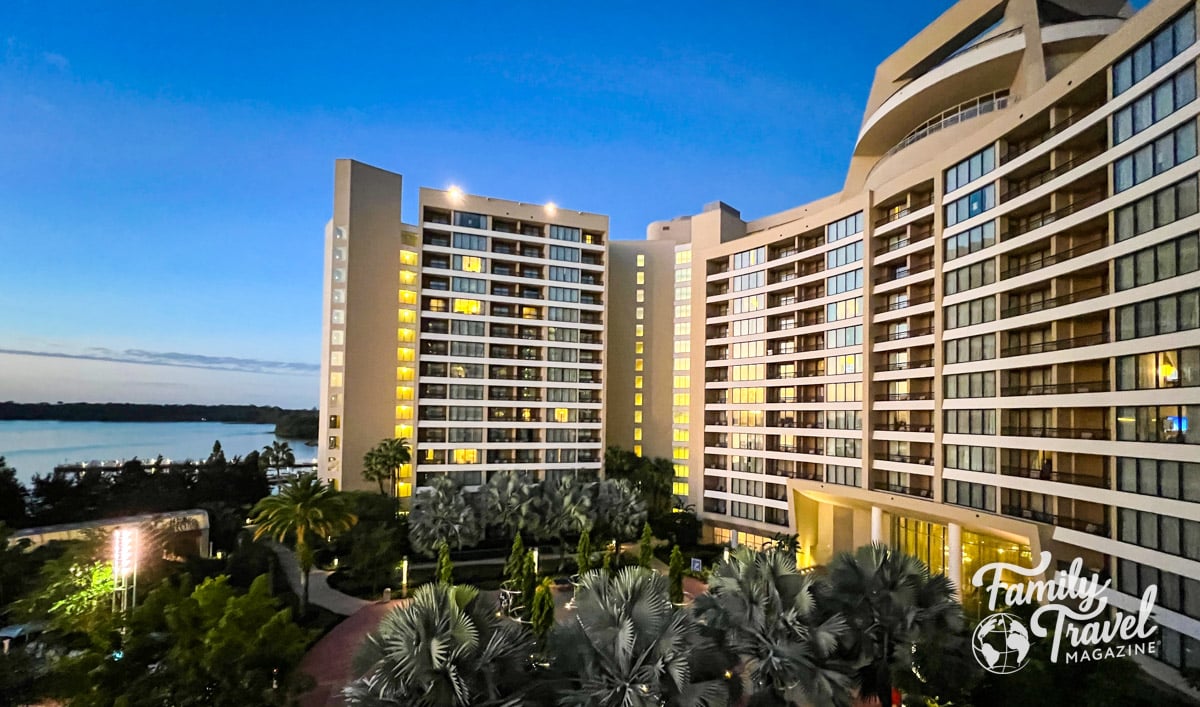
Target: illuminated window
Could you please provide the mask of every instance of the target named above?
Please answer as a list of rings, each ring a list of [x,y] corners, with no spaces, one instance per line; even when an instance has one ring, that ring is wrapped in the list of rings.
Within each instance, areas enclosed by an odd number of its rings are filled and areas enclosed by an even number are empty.
[[[330,365],[339,367],[344,365],[344,352],[340,351],[333,351],[330,356]]]
[[[397,493],[398,497],[403,498],[411,497],[412,493],[412,484],[403,482],[397,483]]]
[[[690,336],[690,322],[679,322],[674,325],[674,334],[677,336]]]
[[[398,381],[409,381],[413,380],[414,369],[411,367],[398,367],[396,379]]]
[[[343,324],[345,321],[345,310],[338,308],[340,309],[333,309],[331,312],[331,322],[334,324]]]
[[[673,369],[676,371],[685,371],[690,370],[690,358],[675,358],[673,362]]]
[[[687,411],[678,411],[673,414],[673,424],[686,425],[690,422],[690,413]]]
[[[637,456],[641,456],[643,450],[642,445],[638,444],[633,446],[633,453]]]
[[[691,313],[691,304],[683,304],[675,306],[675,319],[685,319],[690,317]]]
[[[690,387],[690,376],[673,376],[673,388],[678,389],[686,389]]]
[[[673,449],[673,458],[677,460],[688,460],[690,455],[689,454],[689,449],[684,447],[678,447]]]
[[[399,274],[400,283],[403,285],[411,285],[415,283],[416,277],[416,273],[412,271],[401,271]]]
[[[644,337],[644,325],[638,323],[635,327],[635,337]]]
[[[673,441],[678,442],[688,442],[690,438],[690,434],[688,430],[682,429],[674,429],[673,432]]]
[[[480,314],[483,306],[481,300],[456,298],[453,301],[453,312],[457,313],[473,315]]]
[[[397,331],[397,340],[401,342],[413,342],[416,338],[414,329],[400,328]]]
[[[675,464],[673,465],[676,477],[688,477],[689,472],[688,468],[686,464]]]
[[[633,439],[636,441],[642,441],[642,428],[638,427],[635,427],[633,433],[634,434]]]
[[[397,405],[395,408],[395,419],[400,420],[406,420],[411,418],[413,410],[410,405]]]
[[[637,307],[635,310],[635,317],[638,321],[644,319],[644,307]]]
[[[340,428],[340,415],[330,415],[328,419],[329,419],[329,429],[336,429]]]
[[[640,409],[634,412],[633,422],[636,424],[641,424],[643,420],[643,413]]]
[[[416,312],[409,309],[403,309],[398,311],[398,323],[415,323],[416,319]]]
[[[554,408],[554,421],[558,423],[565,423],[570,421],[570,411],[566,408]]]
[[[636,257],[636,263],[638,267],[645,267],[645,254],[638,254]]]
[[[461,265],[461,271],[479,273],[483,273],[483,259],[477,256],[467,256],[455,256],[457,264]]]
[[[643,393],[635,393],[634,400],[634,406],[643,406]]]
[[[397,349],[397,362],[411,362],[415,360],[415,349],[411,347],[403,347]]]
[[[685,407],[690,405],[690,393],[675,393],[673,396],[673,405],[679,407]]]
[[[681,287],[676,287],[674,293],[674,297],[676,301],[682,301],[689,300],[691,296],[691,286],[683,286]]]
[[[637,341],[635,344],[635,354],[639,354],[639,355],[644,353],[644,341]]]
[[[413,429],[411,425],[407,424],[398,424],[394,426],[394,437],[398,439],[405,438],[405,439],[413,437]]]
[[[684,496],[688,495],[689,491],[688,483],[684,482],[673,482],[673,494],[675,495]]]
[[[458,464],[474,464],[478,462],[478,457],[479,451],[476,449],[455,449],[453,452],[453,463]]]
[[[328,439],[328,448],[332,450],[338,448],[339,444],[339,438],[336,436],[329,436]]]
[[[343,372],[330,372],[330,387],[339,388],[343,386]]]
[[[417,296],[415,292],[411,290],[401,290],[398,294],[398,300],[401,305],[415,305],[417,301]]]
[[[413,386],[397,386],[395,390],[395,395],[397,400],[412,400],[414,391]]]
[[[636,284],[641,285],[645,285],[645,272],[639,271],[636,275]]]
[[[689,339],[682,339],[674,342],[674,353],[690,353],[691,349],[691,343]]]
[[[635,389],[639,390],[643,388],[643,376],[635,376],[634,381],[634,385]]]
[[[640,358],[635,358],[635,371],[643,371],[644,367],[644,359]]]
[[[400,254],[400,262],[404,265],[412,266],[417,264],[418,260],[417,253],[409,250],[402,250]]]
[[[337,346],[344,345],[345,339],[345,330],[333,330],[331,333],[331,344]]]
[[[675,255],[675,263],[678,265],[688,264],[692,262],[692,253],[689,248],[688,250],[677,251]]]
[[[644,303],[645,299],[645,291],[640,288],[636,290],[635,297],[636,302],[640,303]]]

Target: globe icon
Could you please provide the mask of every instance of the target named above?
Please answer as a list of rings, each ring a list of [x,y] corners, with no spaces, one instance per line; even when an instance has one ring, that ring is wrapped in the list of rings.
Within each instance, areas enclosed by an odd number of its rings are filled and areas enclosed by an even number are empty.
[[[986,618],[976,627],[972,637],[972,648],[977,661],[987,671],[1000,675],[1012,674],[1023,668],[1028,662],[1030,650],[1030,637],[1027,629],[1017,617],[1006,613],[996,613]]]

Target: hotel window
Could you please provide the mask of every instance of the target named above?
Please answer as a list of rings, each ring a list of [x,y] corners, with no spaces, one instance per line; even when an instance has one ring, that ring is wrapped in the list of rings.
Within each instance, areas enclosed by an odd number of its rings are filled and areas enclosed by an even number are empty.
[[[633,439],[636,441],[642,441],[642,428],[638,427],[634,429]]]
[[[636,259],[636,263],[637,267],[645,267],[645,254],[637,254]]]
[[[580,269],[561,266],[548,266],[548,279],[555,281],[562,282],[579,283],[581,279]]]
[[[335,304],[345,304],[345,296],[346,290],[343,288],[334,288],[331,292],[331,301]]]
[[[962,481],[944,480],[944,499],[946,503],[978,509],[994,513],[996,509],[996,487]]]
[[[483,305],[482,301],[473,299],[454,298],[453,303],[453,313],[475,315],[482,313]]]
[[[1194,9],[1190,9],[1158,31],[1156,35],[1131,51],[1113,65],[1113,96],[1119,95],[1179,54],[1194,43],[1196,36],[1195,13]]]
[[[457,357],[484,357],[484,343],[455,341],[451,341],[449,349],[450,356]]]
[[[674,353],[678,354],[683,353],[690,353],[691,349],[690,340],[684,339],[682,340],[676,340],[674,343]]]
[[[644,324],[635,324],[635,337],[644,337]]]
[[[856,346],[862,344],[862,325],[855,325],[826,332],[825,339],[825,344],[826,348],[840,348],[850,346]]]
[[[1191,65],[1144,94],[1131,104],[1115,113],[1113,119],[1113,145],[1119,144],[1150,127],[1191,102],[1196,98],[1196,85],[1195,66]]]
[[[994,146],[990,146],[945,171],[945,193],[950,193],[994,170],[996,163]]]
[[[984,447],[946,444],[944,448],[944,466],[947,468],[988,473],[996,473],[996,449],[991,447]]]
[[[1200,386],[1200,348],[1193,348],[1121,357],[1116,359],[1117,381],[1117,390],[1150,390]]]
[[[634,364],[635,362],[634,369],[636,371],[643,371],[644,367],[644,359],[640,358],[636,358]]]
[[[340,416],[336,415],[329,415],[329,429],[336,429],[340,428]]]
[[[949,237],[945,239],[945,260],[951,260],[982,250],[995,244],[995,221],[989,221],[965,231]]]
[[[861,469],[857,467],[844,466],[840,465],[825,465],[825,482],[840,485],[857,487],[861,487]]]
[[[683,250],[675,252],[675,265],[683,265],[691,263],[692,259],[692,254],[690,250]]]
[[[996,355],[996,341],[995,334],[986,334],[948,341],[945,344],[946,364],[969,362],[994,359]]]
[[[1120,307],[1116,312],[1118,340],[1127,340],[1200,328],[1200,290],[1192,290]]]
[[[345,339],[345,330],[333,330],[331,333],[331,345],[338,346],[344,345]]]
[[[482,251],[487,251],[487,238],[481,235],[453,233],[453,247],[457,249],[462,249]]]
[[[330,365],[339,367],[344,365],[344,352],[340,351],[335,351],[330,353]]]
[[[739,270],[755,266],[766,262],[766,246],[761,247],[737,253],[733,255],[733,270]]]
[[[476,406],[449,406],[448,411],[448,421],[483,421],[483,408]]]
[[[634,400],[634,406],[643,406],[643,393],[635,393]]]
[[[452,463],[457,464],[478,464],[479,454],[479,449],[453,449]]]
[[[996,303],[994,297],[990,296],[945,307],[945,329],[952,329],[994,321],[996,317]]]
[[[863,212],[859,212],[839,220],[826,226],[826,242],[833,242],[863,232]]]
[[[675,283],[689,282],[691,279],[691,274],[690,269],[675,269]]]
[[[579,242],[581,239],[581,229],[577,228],[551,225],[549,231],[549,236],[551,239],[574,242]]]
[[[636,443],[633,447],[633,453],[637,456],[641,456],[643,449],[642,445]]]
[[[548,299],[552,301],[569,302],[578,303],[580,299],[580,291],[576,289],[556,287],[548,287]]]
[[[335,282],[341,282],[345,281],[346,274],[344,269],[340,268],[335,268],[332,272],[332,280]]]
[[[644,353],[644,341],[636,341],[634,349],[635,354],[640,355]]]
[[[861,240],[854,243],[831,250],[827,254],[827,269],[832,269],[862,260],[863,252],[863,243]]]
[[[1114,164],[1114,193],[1118,193],[1126,190],[1195,157],[1197,153],[1197,143],[1196,124],[1193,119],[1186,124],[1129,154],[1117,160]]]
[[[549,259],[570,262],[580,262],[580,249],[572,247],[552,245],[549,248]]]
[[[827,305],[826,318],[827,322],[837,321],[861,316],[862,312],[862,296],[849,299]]]
[[[1200,433],[1195,426],[1200,420],[1200,405],[1170,405],[1164,406],[1117,407],[1117,441],[1160,442],[1200,445]]]
[[[461,277],[454,277],[452,280],[452,290],[459,292],[463,292],[475,294],[486,294],[486,282],[481,279]]]
[[[638,390],[642,389],[644,381],[643,376],[634,376],[634,388]]]
[[[732,279],[732,290],[735,292],[754,289],[761,287],[765,285],[765,271],[760,270],[755,272],[744,275],[736,276]]]
[[[945,396],[948,399],[994,397],[996,393],[995,386],[995,373],[990,371],[985,373],[972,373],[944,376]]]
[[[453,269],[459,271],[479,273],[483,273],[486,263],[486,259],[476,256],[455,255],[453,258]]]
[[[1157,595],[1157,604],[1169,610],[1200,620],[1200,579],[1190,578],[1164,571],[1154,567],[1137,563],[1123,558],[1118,560],[1118,591],[1140,598],[1149,587],[1156,587]],[[1200,653],[1194,657],[1193,661],[1200,660]],[[1200,652],[1200,643],[1196,648]]]
[[[1190,233],[1117,259],[1115,266],[1115,284],[1118,291],[1127,290],[1200,270],[1200,234]]]
[[[1188,520],[1160,514],[1118,507],[1118,539],[1123,542],[1193,560],[1200,560],[1200,521]]]
[[[1142,198],[1115,211],[1115,239],[1119,242],[1188,217],[1198,212],[1197,178],[1193,176]]]
[[[985,212],[996,206],[995,184],[989,184],[945,206],[945,226],[949,227]]]
[[[644,307],[635,307],[635,319],[640,320],[644,319]]]
[[[330,387],[337,388],[343,387],[344,375],[342,372],[336,371],[330,373]]]
[[[634,424],[641,424],[643,419],[643,413],[640,409],[634,412],[633,419]]]
[[[992,435],[996,434],[996,412],[993,408],[988,410],[948,410],[944,412],[947,434],[981,434]]]
[[[686,358],[675,358],[673,361],[673,371],[686,371],[690,370],[690,359]],[[760,347],[764,342],[758,342]],[[761,353],[757,354],[761,356]]]
[[[1200,502],[1200,462],[1183,462],[1164,460],[1126,458],[1117,458],[1117,488],[1122,491],[1191,502]]]
[[[339,445],[339,438],[336,436],[329,436],[327,445],[329,450],[337,449]]]
[[[951,295],[994,283],[996,278],[994,259],[990,259],[949,272],[945,276],[945,295]]]
[[[641,285],[645,285],[645,273],[641,271],[636,273],[636,284]]]
[[[691,287],[690,286],[684,286],[676,287],[674,291],[674,299],[677,301],[682,301],[689,300],[691,296]]]
[[[827,278],[827,284],[826,295],[829,296],[843,293],[862,288],[863,270],[860,268],[855,270],[832,277]]]
[[[644,303],[645,299],[645,293],[644,289],[638,288],[635,293],[635,301],[638,303]]]

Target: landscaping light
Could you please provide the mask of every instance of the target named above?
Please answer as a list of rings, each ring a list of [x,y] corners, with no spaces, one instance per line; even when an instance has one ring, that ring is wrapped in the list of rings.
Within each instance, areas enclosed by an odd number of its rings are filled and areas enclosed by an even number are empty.
[[[137,572],[137,550],[138,532],[136,528],[118,528],[113,533],[113,572],[115,577],[127,577]]]

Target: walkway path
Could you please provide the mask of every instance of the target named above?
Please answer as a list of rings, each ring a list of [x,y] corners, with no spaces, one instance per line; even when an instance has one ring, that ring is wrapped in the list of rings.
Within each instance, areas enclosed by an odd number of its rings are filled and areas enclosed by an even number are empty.
[[[343,616],[351,616],[369,604],[370,602],[348,595],[334,589],[328,585],[328,577],[331,573],[325,570],[313,569],[309,576],[309,603]],[[276,543],[270,543],[279,560],[280,566],[284,573],[293,592],[300,597],[302,590],[300,569],[293,552],[289,549]]]
[[[312,647],[301,661],[299,669],[316,680],[316,687],[301,698],[301,707],[343,707],[340,691],[352,678],[352,659],[366,635],[378,626],[384,615],[393,608],[404,604],[408,600],[399,600],[387,603],[371,603],[363,602],[365,606],[333,628]]]

